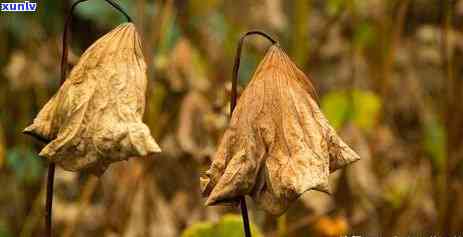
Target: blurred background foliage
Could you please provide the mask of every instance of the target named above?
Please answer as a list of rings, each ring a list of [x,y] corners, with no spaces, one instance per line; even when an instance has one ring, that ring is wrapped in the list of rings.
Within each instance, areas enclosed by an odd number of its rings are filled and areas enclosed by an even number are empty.
[[[363,160],[332,176],[332,197],[312,191],[301,196],[283,216],[276,218],[259,211],[249,202],[255,236],[338,236],[346,234],[397,236],[420,233],[463,233],[463,150],[463,106],[461,102],[463,59],[463,0],[257,0],[253,1],[195,0],[119,0],[135,21],[142,38],[150,81],[145,119],[164,151],[161,155],[134,159],[114,165],[99,180],[84,173],[70,173],[58,169],[55,187],[54,220],[56,236],[185,236],[241,236],[241,221],[237,207],[203,207],[204,200],[200,197],[198,178],[208,165],[227,123],[231,73],[237,40],[246,30],[259,29],[274,35],[298,66],[311,77],[317,89],[322,110],[339,133],[361,156]],[[20,133],[58,88],[60,43],[66,9],[70,7],[71,1],[40,0],[36,13],[0,13],[0,186],[0,237],[21,236],[39,236],[43,231],[43,204],[47,162],[37,156],[37,151],[44,145]],[[69,64],[74,65],[85,49],[98,38],[125,20],[102,0],[92,0],[78,6],[73,24]],[[245,46],[240,74],[240,91],[244,88],[269,45],[266,41],[252,37]]]

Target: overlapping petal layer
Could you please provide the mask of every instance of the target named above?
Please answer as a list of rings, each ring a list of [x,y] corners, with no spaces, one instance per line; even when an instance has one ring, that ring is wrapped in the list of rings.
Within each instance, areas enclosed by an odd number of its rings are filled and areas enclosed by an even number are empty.
[[[328,177],[331,172],[359,159],[358,155],[341,140],[322,114],[315,100],[315,92],[310,81],[278,46],[274,45],[269,50],[257,69],[247,87],[243,92],[233,113],[229,127],[224,134],[209,170],[201,179],[203,193],[207,197],[207,205],[231,202],[236,202],[239,196],[250,195],[261,208],[275,215],[283,213],[292,201],[306,191],[311,189],[328,192]]]
[[[39,154],[69,171],[87,170],[101,175],[110,163],[134,156],[144,156],[161,150],[151,135],[149,129],[142,121],[145,105],[145,97],[147,86],[146,66],[142,52],[140,40],[134,25],[126,22],[99,39],[88,48],[54,97],[47,103],[34,120],[33,124],[26,128],[24,132],[49,142]]]

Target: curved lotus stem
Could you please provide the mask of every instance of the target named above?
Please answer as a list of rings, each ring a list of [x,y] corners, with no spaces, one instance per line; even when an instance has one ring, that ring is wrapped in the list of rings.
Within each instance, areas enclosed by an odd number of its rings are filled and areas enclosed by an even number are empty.
[[[67,65],[68,49],[67,45],[68,37],[68,32],[72,22],[73,14],[73,13],[75,9],[80,3],[88,1],[89,0],[78,0],[77,2],[73,3],[66,19],[66,20],[63,33],[62,42],[62,47],[61,68],[61,83],[63,83],[66,77],[67,70],[66,65]],[[125,16],[128,22],[132,22],[132,20],[130,16],[123,10],[121,6],[112,0],[105,0],[107,3],[120,12]]]
[[[52,215],[53,193],[54,180],[55,168],[55,163],[50,162],[48,166],[47,183],[46,199],[45,210],[45,236],[52,237]],[[62,85],[66,79],[67,67],[68,49],[67,45],[69,28],[72,20],[73,13],[77,5],[88,0],[79,0],[72,5],[65,22],[64,30],[62,40],[62,48],[61,65],[60,69],[61,71],[60,84]],[[117,3],[112,0],[104,0],[120,12],[126,17],[128,22],[132,22],[132,19],[130,17]],[[34,136],[45,142],[49,142],[50,141],[45,141],[39,137]]]
[[[132,22],[132,20],[130,16],[124,11],[122,7],[112,0],[105,0],[105,1],[120,12],[126,17],[128,22]]]
[[[254,30],[255,31],[250,31],[244,34],[240,39],[238,43],[238,45],[235,57],[233,70],[232,83],[231,97],[230,114],[230,118],[236,105],[237,97],[237,86],[239,74],[239,70],[241,59],[241,57],[242,47],[247,36],[254,35],[259,35],[267,39],[273,44],[277,44],[279,43],[270,36],[262,31]]]
[[[279,43],[266,33],[261,31],[256,30],[254,31],[250,31],[244,34],[239,40],[235,57],[233,70],[232,83],[231,97],[230,108],[230,119],[237,103],[237,86],[239,74],[239,70],[241,58],[242,47],[247,36],[254,35],[259,35],[269,40],[272,44],[277,44]],[[245,197],[242,195],[239,199],[244,228],[245,234],[246,237],[251,237],[251,233],[250,228],[248,213]]]

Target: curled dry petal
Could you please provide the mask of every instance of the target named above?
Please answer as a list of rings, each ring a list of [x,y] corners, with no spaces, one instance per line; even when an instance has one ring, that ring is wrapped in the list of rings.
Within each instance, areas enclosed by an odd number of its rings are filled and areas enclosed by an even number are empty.
[[[151,135],[149,129],[142,121],[145,105],[145,94],[147,87],[146,65],[144,59],[139,38],[134,25],[130,22],[121,25],[98,40],[88,48],[54,97],[47,103],[34,120],[33,124],[23,131],[49,143],[40,151],[40,155],[59,165],[66,170],[77,171],[85,169],[100,175],[110,163],[128,158],[132,156],[144,156],[161,150]]]
[[[207,205],[231,202],[236,202],[239,196],[250,195],[260,207],[273,214],[278,215],[284,212],[291,203],[306,191],[311,189],[328,192],[328,177],[331,172],[359,159],[358,155],[341,140],[321,112],[314,98],[315,92],[309,79],[305,76],[279,47],[274,45],[269,50],[241,96],[231,118],[230,126],[223,136],[210,168],[201,179],[202,192],[207,197]]]

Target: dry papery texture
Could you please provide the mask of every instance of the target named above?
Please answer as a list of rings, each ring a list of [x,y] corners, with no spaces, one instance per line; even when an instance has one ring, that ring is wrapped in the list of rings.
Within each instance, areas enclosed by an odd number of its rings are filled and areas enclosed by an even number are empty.
[[[156,152],[160,152],[160,148],[152,137],[149,129],[142,121],[145,105],[145,95],[147,87],[146,65],[144,59],[138,34],[133,23],[127,23],[119,26],[99,39],[88,48],[54,97],[45,105],[32,124],[23,131],[49,143],[40,151],[40,156],[47,158],[50,162],[54,162],[66,170],[73,171],[86,170],[98,175],[102,174],[110,163],[127,159],[133,156],[145,156]]]
[[[210,168],[201,179],[201,184],[204,195],[208,196],[206,204],[211,205],[223,203],[233,203],[237,201],[239,196],[250,195],[259,207],[274,215],[282,214],[294,200],[306,191],[312,189],[329,193],[328,177],[330,173],[346,165],[359,159],[358,155],[341,140],[326,119],[320,110],[315,99],[315,91],[310,81],[278,46],[274,45],[269,50],[257,69],[247,87],[243,92],[233,113],[229,127],[223,136]]]

